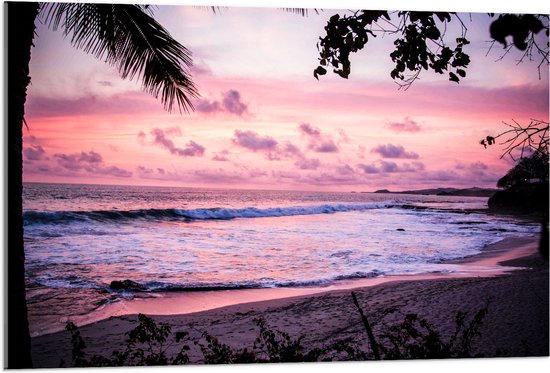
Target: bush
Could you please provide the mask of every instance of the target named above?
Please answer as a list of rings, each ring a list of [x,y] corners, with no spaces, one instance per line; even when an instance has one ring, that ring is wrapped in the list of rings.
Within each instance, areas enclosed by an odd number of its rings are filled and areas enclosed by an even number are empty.
[[[204,331],[199,340],[192,341],[194,346],[198,346],[206,364],[278,363],[283,362],[313,362],[323,360],[333,360],[325,356],[336,353],[338,359],[358,361],[372,359],[372,354],[359,348],[350,341],[341,340],[323,347],[307,350],[302,344],[304,336],[294,339],[287,333],[269,327],[264,318],[253,320],[259,329],[252,348],[234,349]],[[405,315],[401,323],[388,327],[378,342],[371,336],[370,342],[378,347],[382,359],[429,359],[479,357],[472,350],[472,340],[480,335],[479,330],[488,311],[488,306],[478,311],[467,323],[468,313],[458,312],[455,318],[455,329],[448,341],[444,341],[439,332],[426,320],[413,313]],[[125,351],[114,350],[109,357],[97,355],[87,358],[85,352],[86,345],[76,325],[70,322],[66,326],[66,330],[71,334],[72,362],[75,367],[95,367],[145,365],[177,365],[189,363],[187,352],[191,349],[188,343],[191,339],[188,332],[178,332],[172,337],[171,327],[165,323],[158,324],[152,319],[140,313],[138,317],[139,324],[127,333]],[[178,352],[173,358],[166,353],[170,347],[181,343]],[[369,325],[358,303],[356,304],[366,325]],[[59,366],[66,366],[63,360]]]

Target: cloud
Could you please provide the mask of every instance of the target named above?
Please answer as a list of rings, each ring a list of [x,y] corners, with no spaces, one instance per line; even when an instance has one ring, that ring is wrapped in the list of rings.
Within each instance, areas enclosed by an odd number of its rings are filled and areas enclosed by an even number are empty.
[[[190,69],[190,73],[191,72],[193,76],[206,75],[212,75],[212,71],[210,67],[202,60],[198,60],[194,59],[193,64]]]
[[[100,174],[107,175],[124,178],[127,178],[132,176],[132,172],[122,169],[116,166],[108,166],[110,167],[100,168],[95,171],[95,173]]]
[[[143,144],[145,142],[146,136],[145,132],[141,131],[139,131],[137,135],[138,141]]]
[[[343,164],[345,165],[339,166],[336,169],[336,170],[338,174],[343,175],[350,175],[355,173],[352,167],[351,167],[347,164]]]
[[[502,173],[496,170],[492,172],[490,167],[486,164],[479,161],[469,163],[464,163],[460,162],[455,165],[455,170],[460,170],[464,178],[471,179],[472,181],[477,183],[482,182],[496,182],[501,176],[502,178]]]
[[[371,150],[371,153],[377,153],[383,158],[409,159],[417,159],[420,157],[417,153],[405,151],[404,146],[398,145],[386,144],[388,145],[379,145]]]
[[[311,125],[311,124],[303,122],[304,123],[300,123],[298,128],[301,133],[314,137],[319,137],[321,134],[319,129],[312,126]]]
[[[285,146],[283,149],[283,153],[290,157],[294,156],[301,157],[303,156],[302,151],[295,145],[289,142],[288,141],[285,145]]]
[[[24,158],[29,161],[34,161],[48,159],[45,155],[45,150],[39,145],[32,145],[29,147],[27,147],[22,150]]]
[[[134,115],[155,113],[162,112],[162,105],[159,100],[151,99],[150,96],[143,92],[125,92],[107,97],[91,94],[75,99],[48,97],[36,95],[29,95],[25,109],[25,113],[28,117],[27,121],[31,124],[33,119],[41,117],[63,117],[88,115],[92,116],[111,115],[130,114]]]
[[[217,101],[210,101],[206,99],[201,99],[195,104],[195,108],[197,112],[205,113],[209,114],[211,113],[222,112],[223,110],[221,107],[220,103]]]
[[[168,150],[172,154],[184,157],[204,156],[205,148],[201,145],[191,140],[187,143],[185,148],[181,148],[176,146],[172,140],[166,136],[173,135],[181,135],[181,131],[177,128],[168,128],[164,130],[159,128],[155,128],[150,132],[153,137],[152,143],[157,145]],[[138,138],[141,142],[145,139],[145,135],[142,131],[138,134]]]
[[[103,162],[102,157],[100,154],[93,151],[85,152],[69,154],[58,153],[54,154],[55,159],[56,158],[59,165],[66,169],[75,171],[78,170],[85,169],[88,171],[92,172],[96,165]]]
[[[241,97],[239,92],[235,90],[231,90],[223,94],[223,105],[226,111],[240,116],[247,111],[247,105],[241,102]]]
[[[107,87],[113,87],[114,85],[113,83],[109,81],[104,81],[104,80],[102,81],[98,81],[97,83],[102,86]]]
[[[338,142],[340,143],[344,143],[348,144],[352,141],[351,140],[344,130],[341,128],[339,128],[337,129],[339,136]]]
[[[269,136],[261,136],[255,132],[251,131],[234,130],[234,136],[232,139],[233,143],[253,151],[275,151],[278,144],[276,140]]]
[[[422,127],[416,122],[412,120],[407,117],[401,122],[389,122],[386,126],[390,129],[396,132],[418,132],[422,130]]]
[[[282,157],[287,158],[292,158],[296,160],[294,164],[297,168],[304,170],[314,170],[318,168],[321,164],[320,159],[312,158],[307,158],[300,149],[300,148],[290,142],[286,142],[284,148],[278,152]]]
[[[229,155],[229,151],[226,149],[225,149],[221,151],[214,154],[214,155],[211,160],[224,162],[226,161],[229,161],[229,159],[227,156]]]
[[[73,173],[77,173],[82,171],[93,174],[106,175],[125,178],[133,176],[131,172],[116,166],[108,166],[104,164],[102,156],[98,153],[93,151],[84,152],[68,154],[58,153],[54,154],[54,158],[56,158],[58,164],[62,169]]]
[[[308,123],[303,122],[299,124],[298,129],[301,134],[309,138],[310,140],[308,147],[312,150],[316,152],[325,153],[330,153],[339,152],[339,148],[331,137],[322,134],[319,128],[314,127]]]
[[[363,184],[364,182],[363,178],[358,178],[357,175],[351,174],[347,174],[343,175],[332,172],[322,172],[318,174],[311,174],[307,176],[307,181],[316,185],[352,185]]]
[[[489,167],[485,164],[479,161],[476,162],[467,164],[463,163],[460,162],[456,164],[455,168],[460,170],[477,171],[487,170]]]
[[[370,165],[361,163],[361,164],[356,165],[366,174],[375,174],[380,173],[380,171],[375,165],[371,164]]]
[[[365,174],[377,174],[396,173],[400,173],[419,172],[425,170],[425,165],[421,162],[404,163],[400,165],[392,161],[379,160],[379,167],[374,164],[358,164],[357,167],[361,169]]]
[[[304,170],[314,170],[318,168],[321,164],[319,160],[320,159],[310,158],[301,157],[294,163],[297,168]]]
[[[261,136],[255,132],[251,131],[247,131],[235,130],[232,140],[234,144],[241,146],[252,151],[264,153],[265,159],[272,161],[279,161],[285,159],[291,159],[295,160],[294,165],[298,168],[304,170],[313,170],[318,168],[321,164],[320,159],[306,157],[300,149],[299,147],[289,142],[287,142],[282,145],[276,140],[269,136]]]
[[[250,169],[244,166],[243,167],[244,171],[231,171],[220,168],[216,169],[200,169],[191,171],[187,176],[197,181],[204,182],[214,183],[218,184],[223,183],[239,183],[248,182],[252,179],[260,178],[267,175],[267,172],[259,169]]]
[[[195,105],[196,110],[201,113],[211,114],[216,113],[224,113],[224,112],[232,114],[239,116],[242,116],[248,112],[248,105],[242,102],[241,95],[237,90],[232,89],[228,91],[223,93],[221,102],[216,100],[200,99]]]

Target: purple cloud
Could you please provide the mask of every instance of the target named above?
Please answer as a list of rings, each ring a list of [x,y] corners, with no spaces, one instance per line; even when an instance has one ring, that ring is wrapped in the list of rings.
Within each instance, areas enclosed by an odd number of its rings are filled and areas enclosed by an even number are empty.
[[[422,130],[422,127],[416,122],[412,120],[407,117],[401,122],[389,122],[387,125],[388,128],[396,132],[418,132]]]
[[[397,173],[416,172],[423,171],[425,168],[424,164],[420,162],[404,163],[401,166],[394,162],[381,160],[379,161],[380,165],[379,167],[373,164],[358,164],[357,166],[366,174],[374,174],[393,173]]]
[[[99,168],[94,172],[100,174],[107,175],[124,178],[127,178],[132,176],[132,172],[122,169],[116,166],[111,166],[107,167],[103,167]]]
[[[29,147],[27,147],[22,150],[23,154],[26,160],[31,161],[35,161],[39,160],[48,159],[45,155],[45,150],[39,145],[32,145]]]
[[[212,160],[217,161],[226,162],[224,161],[229,161],[229,159],[227,156],[229,155],[229,151],[226,149],[216,153],[215,154],[212,158]]]
[[[311,158],[311,159],[303,157],[301,157],[294,163],[297,168],[304,170],[313,170],[317,169],[320,165],[321,164],[319,160],[320,159]]]
[[[205,169],[195,170],[191,172],[190,177],[196,180],[205,182],[222,183],[231,183],[246,182],[251,179],[261,177],[267,175],[267,172],[256,169],[251,170],[245,167],[244,166],[244,171],[231,171],[225,170],[221,168],[215,169]]]
[[[223,111],[218,101],[210,101],[206,99],[201,99],[196,103],[195,108],[198,112],[210,114],[210,113],[214,113]]]
[[[194,59],[193,64],[190,69],[191,72],[193,76],[204,75],[211,75],[212,71],[210,67],[202,60],[197,61],[194,57]]]
[[[409,159],[416,159],[420,157],[417,153],[405,151],[404,146],[398,145],[386,144],[388,145],[379,145],[371,150],[371,153],[377,153],[383,158]]]
[[[315,137],[319,137],[321,134],[319,129],[314,127],[311,124],[303,122],[299,124],[299,131],[304,134],[310,136]]]
[[[107,166],[104,164],[102,156],[98,153],[93,151],[88,152],[85,152],[69,154],[58,153],[54,154],[58,164],[62,168],[61,173],[68,171],[74,173],[81,171],[83,171],[94,174],[114,176],[117,177],[132,177],[132,172],[126,170],[115,166]]]
[[[357,166],[366,174],[375,174],[380,173],[380,171],[375,165],[369,164],[371,165],[363,164],[358,164]]]
[[[283,149],[283,153],[287,155],[292,157],[293,156],[302,157],[302,153],[300,149],[295,145],[289,142],[288,141],[285,145],[285,146]]]
[[[325,153],[332,153],[340,151],[333,139],[328,136],[323,135],[319,129],[315,127],[308,123],[303,122],[298,125],[299,132],[310,139],[308,148],[316,152]]]
[[[317,152],[324,153],[329,153],[338,152],[339,150],[335,143],[331,140],[329,140],[329,141],[314,145],[310,146],[311,149]]]
[[[149,174],[153,174],[154,172],[154,170],[150,168],[145,167],[140,165],[140,166],[137,167],[137,169],[140,174],[144,174],[148,175]]]
[[[455,168],[460,170],[477,171],[487,170],[489,167],[485,164],[479,161],[476,162],[467,164],[461,163],[457,163],[455,167]]]
[[[181,134],[178,129],[171,128],[164,130],[157,128],[155,128],[150,132],[153,137],[153,143],[159,146],[168,150],[172,154],[185,157],[201,156],[204,155],[205,149],[203,146],[193,141],[189,141],[184,148],[177,147],[172,140],[167,137],[167,135],[174,134]]]
[[[232,89],[228,91],[223,93],[221,102],[216,100],[201,99],[197,102],[195,106],[197,111],[203,113],[209,114],[221,112],[225,112],[233,114],[239,116],[246,114],[248,110],[247,104],[243,103],[241,99],[241,94],[236,90]]]
[[[252,131],[248,131],[234,130],[234,136],[232,139],[233,143],[253,151],[272,151],[276,149],[278,142],[271,137],[267,136],[263,136],[263,137]]]
[[[235,90],[231,90],[223,94],[223,105],[226,111],[240,116],[247,111],[247,104],[242,103],[240,93]]]
[[[54,154],[55,159],[56,158],[59,165],[66,169],[75,171],[78,170],[85,169],[89,171],[93,170],[97,164],[103,163],[102,157],[100,154],[93,151],[89,152],[85,152],[70,154],[63,154],[58,153]]]
[[[343,175],[350,175],[355,173],[353,169],[347,164],[343,164],[345,165],[339,166],[336,169],[336,170],[338,174]]]
[[[296,160],[294,164],[298,168],[304,170],[314,170],[318,168],[321,164],[319,159],[311,158],[307,158],[300,149],[300,148],[293,144],[288,141],[283,148],[279,153],[282,157],[287,158],[292,158]]]

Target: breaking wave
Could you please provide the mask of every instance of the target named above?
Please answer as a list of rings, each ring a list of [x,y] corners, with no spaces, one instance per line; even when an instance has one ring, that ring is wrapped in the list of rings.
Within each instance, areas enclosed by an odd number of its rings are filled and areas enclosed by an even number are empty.
[[[358,211],[394,207],[386,203],[366,203],[364,204],[328,204],[309,206],[274,207],[266,208],[257,208],[253,207],[241,208],[208,208],[186,209],[145,209],[124,211],[118,210],[86,211],[24,211],[23,216],[25,225],[59,223],[95,221],[116,221],[138,219],[148,219],[189,220],[226,220],[242,218],[282,217],[287,216],[306,215],[329,214],[341,212]]]

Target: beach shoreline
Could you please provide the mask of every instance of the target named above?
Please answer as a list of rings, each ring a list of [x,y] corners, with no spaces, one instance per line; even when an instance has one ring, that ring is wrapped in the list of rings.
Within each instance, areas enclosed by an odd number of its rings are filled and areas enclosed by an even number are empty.
[[[471,273],[455,276],[447,274],[401,278],[355,280],[332,288],[308,289],[305,293],[295,289],[283,289],[285,293],[275,299],[263,289],[240,290],[239,299],[228,305],[215,307],[205,303],[207,299],[217,298],[215,302],[234,297],[236,293],[216,291],[210,294],[195,294],[196,304],[206,309],[185,313],[176,312],[180,302],[189,302],[191,298],[184,299],[181,294],[172,294],[167,297],[146,300],[133,308],[126,308],[123,315],[111,315],[80,327],[90,354],[108,354],[123,344],[126,332],[136,326],[136,313],[141,312],[152,316],[155,320],[170,323],[173,331],[191,329],[197,331],[196,337],[200,338],[198,331],[206,331],[234,348],[251,347],[256,334],[254,319],[261,317],[266,319],[268,324],[295,337],[305,335],[304,342],[313,348],[324,341],[346,338],[364,342],[363,330],[350,296],[352,288],[368,315],[375,320],[375,329],[380,332],[382,316],[388,308],[397,308],[401,312],[417,312],[446,333],[452,328],[452,312],[459,310],[473,313],[490,301],[488,328],[482,336],[497,344],[494,350],[507,351],[505,356],[521,356],[525,338],[534,342],[530,354],[548,356],[548,263],[537,257],[538,238],[528,238],[508,238],[484,248],[479,255],[455,261],[458,265],[471,267]],[[37,367],[57,367],[61,358],[70,363],[70,337],[66,331],[33,337],[33,357]],[[476,272],[476,268],[497,265],[500,271]],[[487,350],[492,343],[485,341],[480,348]],[[496,356],[494,351],[481,351],[487,356]],[[192,362],[200,362],[200,355],[192,356]],[[264,299],[251,294],[263,292]],[[511,320],[518,320],[517,325],[510,327]]]
[[[31,327],[32,337],[63,331],[67,321],[71,321],[80,327],[112,317],[142,313],[150,315],[179,315],[196,313],[234,305],[314,295],[332,291],[341,291],[374,286],[392,282],[471,277],[488,277],[500,275],[517,269],[512,266],[500,266],[499,262],[515,259],[532,253],[535,239],[531,237],[509,237],[484,247],[479,254],[444,262],[456,264],[456,271],[450,273],[442,272],[381,276],[336,281],[324,285],[299,287],[280,287],[218,290],[135,293],[133,297],[126,299],[119,299],[115,302],[109,302],[98,307],[89,313],[70,316],[63,315],[52,325],[39,329]]]

